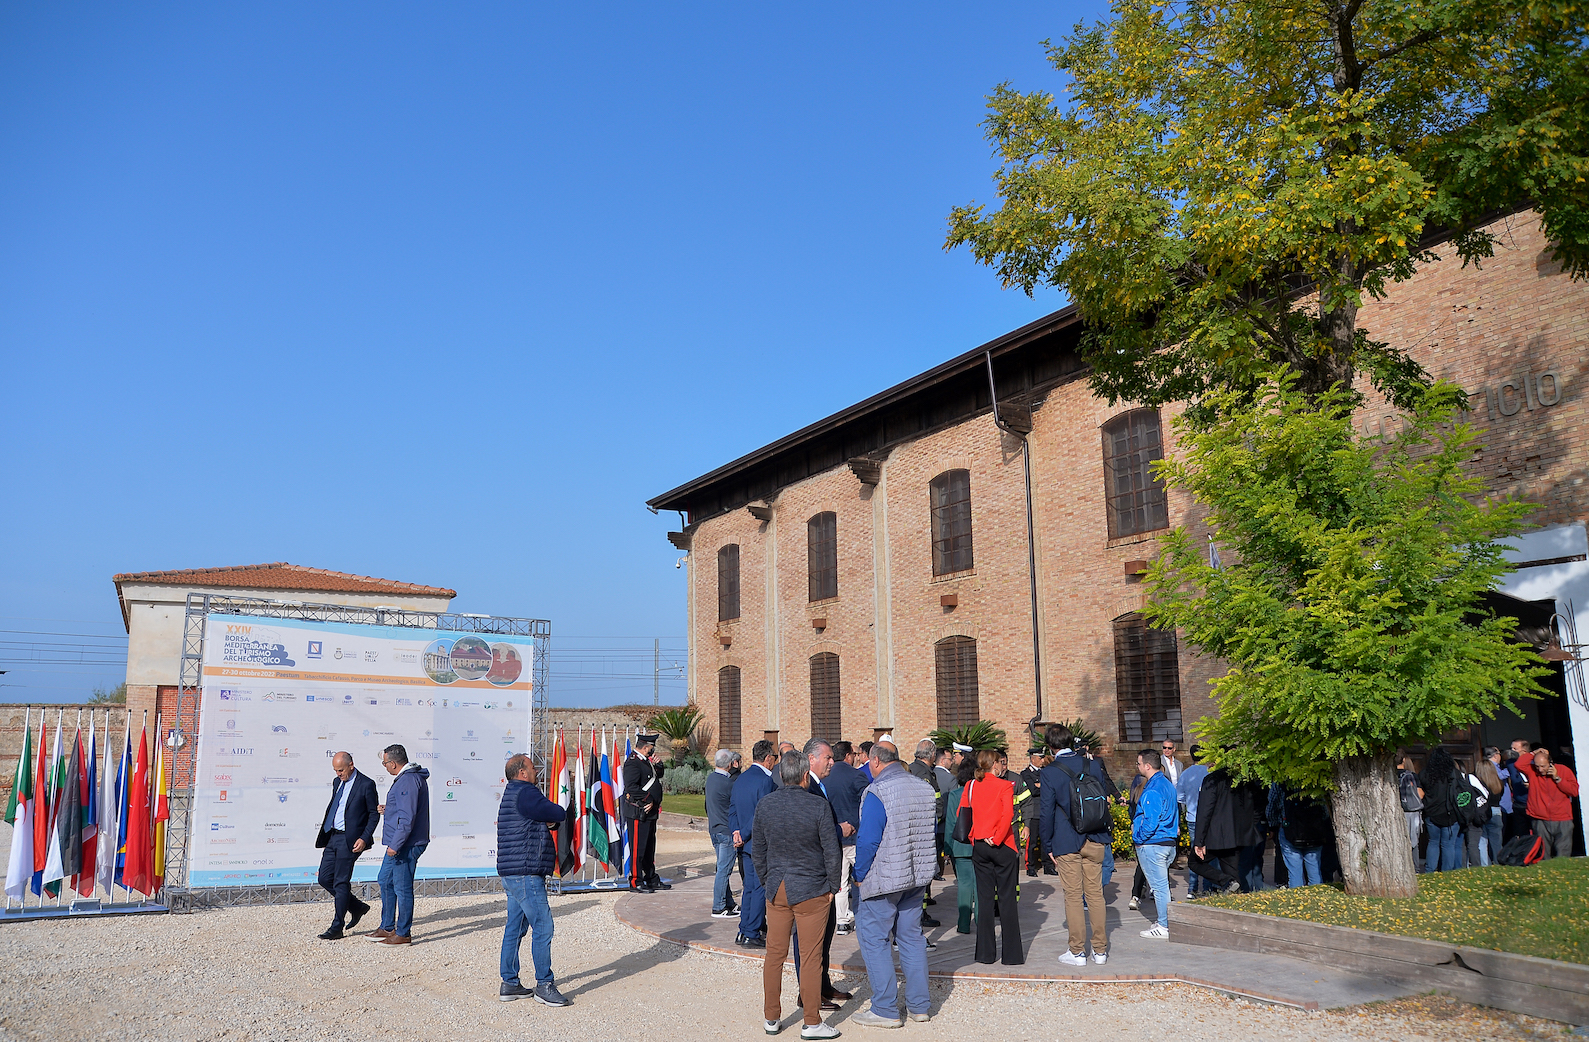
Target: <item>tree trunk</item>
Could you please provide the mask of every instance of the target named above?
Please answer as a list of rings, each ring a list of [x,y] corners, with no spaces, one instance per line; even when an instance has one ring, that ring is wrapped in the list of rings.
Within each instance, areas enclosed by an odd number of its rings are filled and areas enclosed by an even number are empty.
[[[670,744],[672,751],[674,762],[681,762],[684,758],[687,752],[689,743],[687,739],[680,739],[676,738],[670,740]]]
[[[1410,842],[1405,816],[1401,808],[1394,753],[1386,752],[1347,759],[1337,765],[1332,814],[1346,889],[1349,894],[1379,897],[1412,897],[1417,890],[1415,855]]]

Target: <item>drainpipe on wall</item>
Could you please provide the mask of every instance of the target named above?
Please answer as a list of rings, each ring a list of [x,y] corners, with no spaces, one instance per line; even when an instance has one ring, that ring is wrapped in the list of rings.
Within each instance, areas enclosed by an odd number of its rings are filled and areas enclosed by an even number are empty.
[[[1031,617],[1033,633],[1035,713],[1027,728],[1035,736],[1035,724],[1043,718],[1043,700],[1041,670],[1041,646],[1039,624],[1038,585],[1035,564],[1035,546],[1032,483],[1030,460],[1030,447],[1027,435],[1013,430],[1004,423],[999,414],[996,388],[990,350],[985,354],[995,425],[1003,432],[1019,438],[1022,446],[1024,476]]]

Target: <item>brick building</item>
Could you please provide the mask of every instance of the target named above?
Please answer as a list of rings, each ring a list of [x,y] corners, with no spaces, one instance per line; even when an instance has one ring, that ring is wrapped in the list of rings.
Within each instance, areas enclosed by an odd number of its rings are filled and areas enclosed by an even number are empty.
[[[1185,739],[1191,722],[1212,711],[1206,682],[1218,667],[1142,624],[1140,570],[1170,525],[1200,526],[1188,498],[1156,486],[1145,468],[1162,452],[1174,452],[1170,412],[1109,404],[1091,395],[1076,347],[1081,324],[1067,308],[1014,331],[650,500],[652,509],[680,511],[684,524],[668,538],[688,553],[689,690],[726,746],[743,747],[764,736],[868,738],[886,729],[911,742],[938,726],[990,718],[1021,742],[1030,721],[1081,718],[1110,744],[1131,748],[1163,736]],[[1579,632],[1589,634],[1589,563],[1585,563],[1584,522],[1589,516],[1589,418],[1583,392],[1589,365],[1589,285],[1571,282],[1548,258],[1536,215],[1525,212],[1497,221],[1498,255],[1478,270],[1452,258],[1431,263],[1361,315],[1375,337],[1408,348],[1432,373],[1468,388],[1486,446],[1474,463],[1494,492],[1519,494],[1542,504],[1514,559],[1523,567],[1503,588],[1542,620],[1575,604]],[[1555,746],[1589,736],[1589,711],[1558,695],[1522,718],[1493,722],[1488,738],[1541,737]],[[1379,433],[1398,421],[1372,394],[1358,421],[1365,433]]]

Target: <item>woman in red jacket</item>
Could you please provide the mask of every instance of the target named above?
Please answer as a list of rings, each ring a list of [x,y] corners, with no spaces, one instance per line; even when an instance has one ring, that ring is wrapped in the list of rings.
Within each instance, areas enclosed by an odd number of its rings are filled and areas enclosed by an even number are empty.
[[[1024,951],[1018,919],[1017,894],[1019,861],[1014,834],[1013,784],[997,774],[998,755],[990,750],[978,751],[976,776],[965,788],[959,807],[971,811],[972,863],[977,885],[977,933],[975,959],[978,963],[990,964],[998,961],[999,944],[995,938],[995,908],[1002,933],[1003,963],[1008,965],[1024,964]]]

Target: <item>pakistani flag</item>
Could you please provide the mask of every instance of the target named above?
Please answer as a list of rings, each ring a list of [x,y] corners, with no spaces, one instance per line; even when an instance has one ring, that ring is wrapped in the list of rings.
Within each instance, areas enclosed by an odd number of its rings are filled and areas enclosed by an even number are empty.
[[[24,743],[10,797],[7,802],[5,820],[13,826],[12,841],[4,891],[8,897],[23,898],[33,873],[33,817],[35,806],[33,786],[33,748],[31,730],[24,726]]]
[[[604,810],[605,804],[602,791],[602,782],[599,769],[599,759],[592,734],[591,756],[584,782],[585,791],[588,795],[587,810],[584,823],[587,849],[591,858],[605,866],[609,864],[608,836]]]

